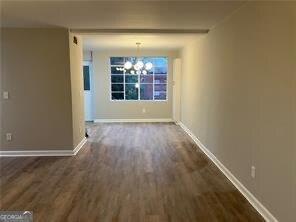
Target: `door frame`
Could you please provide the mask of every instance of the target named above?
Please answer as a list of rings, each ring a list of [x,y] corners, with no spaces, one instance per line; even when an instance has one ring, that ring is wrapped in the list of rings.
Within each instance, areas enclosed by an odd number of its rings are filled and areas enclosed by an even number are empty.
[[[182,66],[182,62],[180,58],[177,58],[173,60],[173,120],[177,123],[179,123],[181,120],[181,80]]]

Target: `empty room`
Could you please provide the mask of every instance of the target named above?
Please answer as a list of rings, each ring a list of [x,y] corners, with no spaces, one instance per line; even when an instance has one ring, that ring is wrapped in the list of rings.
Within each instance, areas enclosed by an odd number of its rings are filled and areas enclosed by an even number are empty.
[[[169,0],[108,0],[0,0],[0,75],[1,106],[0,112],[0,221],[41,222],[89,221],[110,222],[294,222],[296,216],[296,1],[251,1],[243,0],[231,1],[197,0],[193,1]]]

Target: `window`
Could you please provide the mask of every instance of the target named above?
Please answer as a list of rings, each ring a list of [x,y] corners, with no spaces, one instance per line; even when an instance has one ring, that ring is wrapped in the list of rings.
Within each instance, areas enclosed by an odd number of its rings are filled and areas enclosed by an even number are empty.
[[[90,79],[89,66],[85,66],[87,65],[83,66],[83,70],[84,84],[84,90],[88,90],[89,92],[90,88]]]
[[[136,57],[111,57],[110,60],[111,84],[111,100],[134,100],[151,101],[163,101],[167,100],[168,62],[167,57],[144,57],[140,59],[145,63],[150,62],[153,64],[153,68],[145,75],[141,74],[140,75],[134,74],[133,69],[128,70],[124,70],[124,65],[126,61],[131,61],[133,64],[136,60]]]

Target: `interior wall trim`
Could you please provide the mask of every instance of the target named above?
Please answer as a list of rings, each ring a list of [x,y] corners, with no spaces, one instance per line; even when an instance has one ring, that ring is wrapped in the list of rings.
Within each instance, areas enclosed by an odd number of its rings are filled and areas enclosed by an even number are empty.
[[[146,123],[153,122],[175,122],[172,119],[168,118],[162,118],[158,119],[158,118],[156,119],[95,119],[94,122],[97,123],[118,123],[122,122],[131,123],[136,122],[143,123],[148,122]]]
[[[79,151],[85,144],[87,141],[88,140],[84,137],[80,143],[76,146],[74,150],[32,150],[23,150],[5,151],[0,151],[0,157],[16,157],[35,156],[75,156]]]
[[[86,137],[84,137],[81,141],[75,148],[72,152],[73,153],[72,156],[75,156],[81,149],[81,147],[82,149],[87,141]]]
[[[231,182],[249,202],[267,222],[278,222],[278,221],[268,210],[251,192],[233,175],[230,170],[229,170],[216,158],[214,154],[209,151],[209,149],[207,149],[205,145],[203,145],[200,141],[182,122],[178,122],[177,125],[179,125],[191,138],[196,144],[205,154],[219,169]]]

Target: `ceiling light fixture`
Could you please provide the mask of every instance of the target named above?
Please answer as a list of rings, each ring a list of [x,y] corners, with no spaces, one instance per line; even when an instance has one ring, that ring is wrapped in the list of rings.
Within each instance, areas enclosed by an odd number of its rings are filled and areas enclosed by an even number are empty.
[[[136,43],[137,47],[137,56],[133,64],[131,61],[126,61],[124,65],[125,72],[127,71],[125,70],[130,70],[131,75],[132,74],[136,74],[138,75],[142,74],[145,75],[149,73],[147,72],[153,68],[153,64],[150,62],[145,63],[141,60],[140,55],[140,47],[141,43],[139,42]]]
[[[124,64],[124,68],[127,69],[131,69],[133,65],[130,61],[128,61]]]

